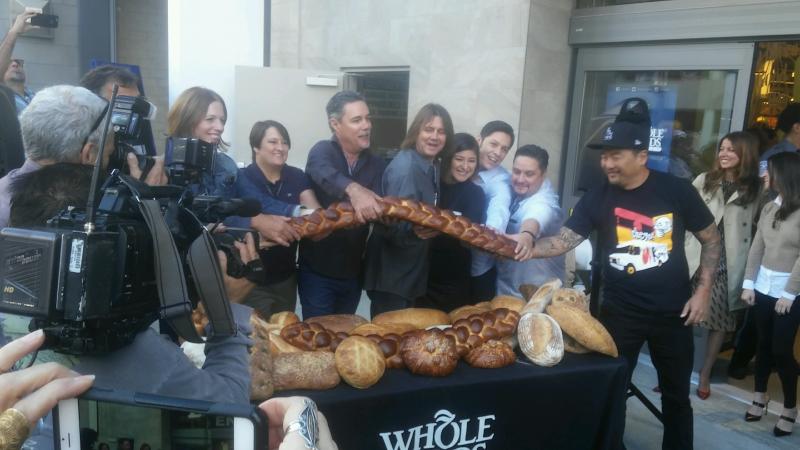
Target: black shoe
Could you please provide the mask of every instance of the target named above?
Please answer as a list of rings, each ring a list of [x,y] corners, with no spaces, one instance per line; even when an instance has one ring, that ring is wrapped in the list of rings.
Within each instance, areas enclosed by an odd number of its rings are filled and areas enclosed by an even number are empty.
[[[773,430],[774,435],[777,437],[782,437],[787,436],[792,434],[792,431],[785,431],[778,428],[776,423],[776,425]],[[781,415],[780,418],[781,419],[790,423],[794,424],[797,418],[793,418]]]
[[[760,403],[753,400],[752,405],[757,407],[762,408],[762,415],[755,415],[748,412],[745,413],[745,420],[748,422],[753,422],[760,421],[761,419],[767,411],[766,408],[766,403]]]

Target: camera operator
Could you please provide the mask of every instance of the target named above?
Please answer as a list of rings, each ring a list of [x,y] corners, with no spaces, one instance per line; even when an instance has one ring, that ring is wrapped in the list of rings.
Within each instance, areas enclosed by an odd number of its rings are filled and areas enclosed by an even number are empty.
[[[95,68],[84,74],[79,83],[83,87],[111,102],[114,84],[118,86],[118,96],[143,97],[138,86],[140,81],[138,76],[126,68],[107,64]],[[164,168],[164,157],[156,157],[155,154],[149,156],[153,157],[153,167],[147,172],[146,177],[142,180],[142,171],[139,167],[139,162],[135,154],[130,152],[125,156],[130,175],[152,186],[167,184],[167,177]],[[152,140],[152,132],[148,124],[141,124],[148,127],[144,139]]]
[[[46,88],[39,92],[20,117],[20,126],[26,159],[21,167],[11,171],[0,180],[0,228],[7,226],[10,206],[10,185],[17,177],[55,163],[64,162],[91,164],[95,162],[102,136],[103,124],[103,117],[107,103],[96,95],[82,87],[59,85]],[[108,137],[104,154],[108,158],[113,149],[114,141],[113,136]],[[107,159],[103,163],[104,168],[107,163]]]
[[[15,104],[18,114],[22,113],[34,97],[34,93],[25,85],[26,79],[26,74],[24,68],[24,59],[12,58],[13,51],[18,37],[25,32],[33,27],[30,23],[30,19],[38,13],[27,11],[17,16],[11,28],[0,44],[0,71],[3,75],[3,82],[14,91],[15,97]]]
[[[97,386],[220,402],[245,403],[249,401],[250,385],[248,351],[250,329],[249,320],[252,310],[244,305],[231,304],[239,335],[223,338],[211,338],[205,343],[206,361],[202,370],[197,369],[175,343],[164,338],[151,328],[139,333],[131,344],[110,353],[98,356],[81,356],[73,369],[80,373],[95,374]],[[68,206],[84,206],[88,197],[92,167],[79,164],[62,163],[49,166],[20,178],[13,185],[11,224],[16,227],[39,227]],[[249,239],[250,251],[239,253],[245,263],[257,255],[252,239]],[[223,272],[228,290],[247,282],[252,289],[253,284],[245,280],[227,280],[227,275]],[[238,289],[237,300],[247,293],[247,289]],[[224,259],[220,264],[225,267]]]

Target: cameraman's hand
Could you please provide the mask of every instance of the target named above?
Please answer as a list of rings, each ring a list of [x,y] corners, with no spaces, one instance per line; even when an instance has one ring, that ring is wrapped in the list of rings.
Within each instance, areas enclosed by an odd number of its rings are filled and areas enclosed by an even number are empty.
[[[290,218],[281,216],[260,214],[251,219],[251,227],[260,233],[264,240],[271,241],[283,246],[290,246],[291,242],[301,239],[299,233],[289,224]]]
[[[237,278],[232,277],[227,274],[227,258],[224,252],[218,250],[218,256],[227,294],[230,301],[234,303],[240,303],[250,292],[255,287],[255,283],[252,282],[245,277]],[[239,253],[241,259],[244,265],[260,257],[256,248],[252,233],[245,234],[245,242],[236,241],[234,244]]]
[[[260,404],[259,408],[267,414],[269,428],[269,434],[268,450],[304,450],[306,447],[303,440],[298,432],[286,434],[285,430],[293,421],[297,420],[304,407],[304,397],[274,397]],[[316,446],[319,450],[337,450],[338,448],[332,438],[326,418],[321,412],[317,411],[318,426],[319,434]]]
[[[90,388],[94,380],[94,375],[81,376],[61,365],[54,363],[39,364],[19,371],[10,371],[14,364],[24,356],[37,350],[44,342],[44,335],[41,329],[0,347],[0,414],[13,407],[24,415],[31,428],[61,400],[75,397]],[[15,436],[3,436],[10,439]]]
[[[35,16],[39,14],[39,13],[29,10],[27,10],[17,17],[10,29],[9,33],[13,33],[17,36],[33,28],[39,28],[30,24],[30,19]]]
[[[153,157],[154,164],[143,181],[142,178],[142,172],[139,167],[138,160],[134,153],[127,153],[126,160],[131,177],[141,181],[151,186],[162,186],[168,184],[168,180],[165,168],[164,157]]]

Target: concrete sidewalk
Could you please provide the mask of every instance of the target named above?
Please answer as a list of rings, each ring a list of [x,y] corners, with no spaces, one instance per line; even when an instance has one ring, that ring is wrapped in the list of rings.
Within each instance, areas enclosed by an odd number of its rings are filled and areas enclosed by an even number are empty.
[[[706,400],[700,400],[694,393],[697,384],[692,385],[692,404],[694,411],[694,448],[700,450],[712,449],[741,450],[780,449],[795,450],[800,449],[800,424],[795,424],[794,432],[791,436],[776,438],[771,432],[778,418],[782,405],[772,401],[768,408],[769,413],[759,422],[745,422],[744,414],[751,400],[751,393],[724,383],[711,384],[712,395]],[[628,450],[657,450],[661,448],[662,428],[661,424],[634,396],[627,400],[627,415],[625,435],[625,444]],[[633,377],[633,383],[660,409],[660,394],[653,392],[652,388],[658,384],[655,370],[652,366],[648,355],[642,353]]]

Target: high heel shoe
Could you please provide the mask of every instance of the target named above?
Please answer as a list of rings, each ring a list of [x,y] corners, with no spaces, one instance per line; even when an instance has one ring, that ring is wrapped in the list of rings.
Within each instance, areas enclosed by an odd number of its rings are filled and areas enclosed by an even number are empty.
[[[776,437],[782,437],[787,436],[792,434],[792,431],[785,431],[778,428],[777,423],[773,429],[773,432]],[[796,417],[794,418],[782,415],[781,415],[779,419],[779,420],[783,420],[793,424],[796,422]]]
[[[755,415],[748,412],[745,413],[745,420],[748,422],[753,422],[760,421],[763,416],[767,413],[768,400],[765,400],[765,403],[755,402],[757,401],[752,401],[752,405],[762,409],[762,414],[758,415]]]

